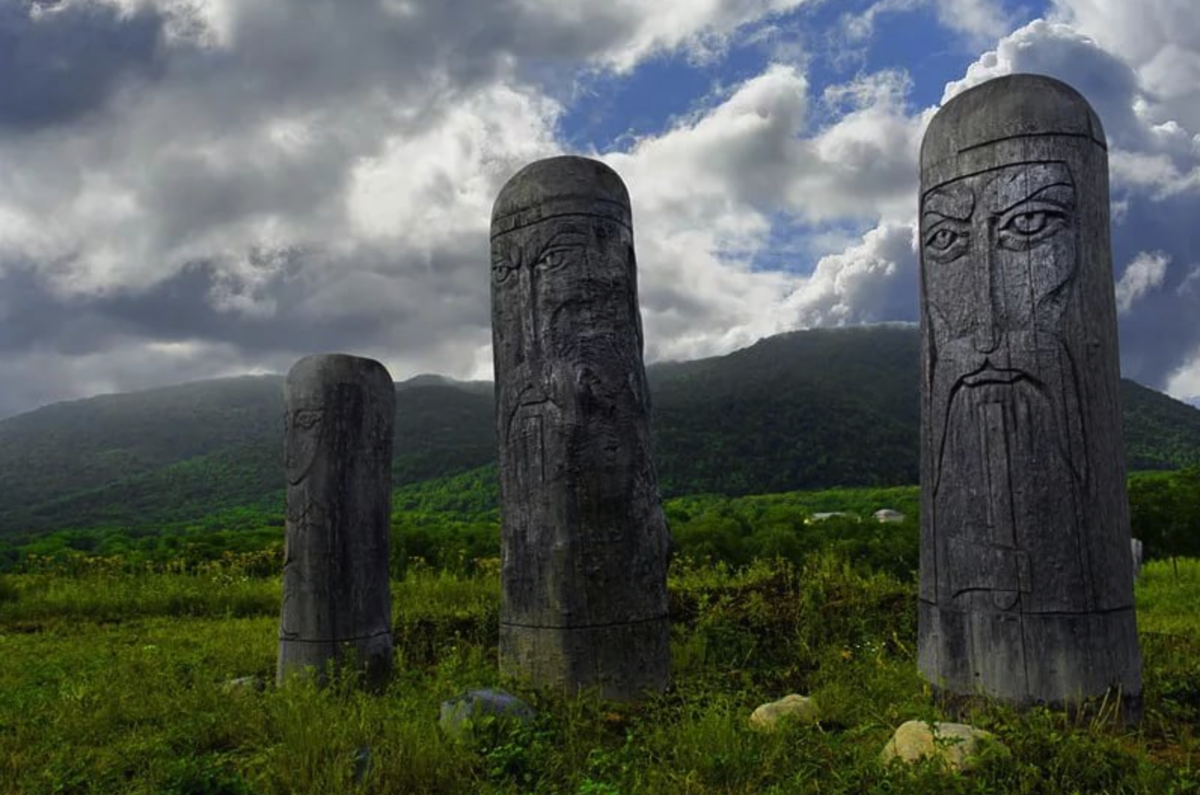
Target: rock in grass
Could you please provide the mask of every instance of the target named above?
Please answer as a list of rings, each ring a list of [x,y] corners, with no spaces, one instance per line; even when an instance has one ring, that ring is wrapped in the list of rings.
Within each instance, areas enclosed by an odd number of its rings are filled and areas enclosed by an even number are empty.
[[[1007,751],[989,732],[965,724],[945,722],[939,723],[913,720],[902,724],[885,746],[881,755],[882,761],[886,763],[895,757],[910,764],[926,757],[943,760],[949,768],[956,771],[967,771],[974,766],[985,743],[995,745]]]
[[[222,692],[227,694],[238,692],[262,692],[265,688],[266,682],[261,676],[250,675],[229,679],[222,686]]]
[[[371,749],[369,745],[365,745],[356,749],[354,756],[354,764],[355,766],[353,779],[355,784],[362,784],[370,773],[373,767],[373,763],[371,755]]]
[[[535,715],[534,710],[519,698],[499,690],[483,689],[469,691],[464,695],[442,702],[440,710],[439,726],[444,733],[456,739],[469,739],[475,735],[476,728],[486,722],[516,723],[522,725],[531,723]]]
[[[795,694],[791,694],[779,700],[767,703],[757,707],[749,718],[749,722],[752,728],[768,731],[774,730],[779,721],[785,717],[807,723],[815,723],[819,717],[816,702],[810,697]]]

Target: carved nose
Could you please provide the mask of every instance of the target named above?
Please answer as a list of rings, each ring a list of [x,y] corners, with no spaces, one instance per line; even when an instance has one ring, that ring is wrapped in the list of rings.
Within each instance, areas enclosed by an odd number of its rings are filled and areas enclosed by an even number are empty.
[[[977,327],[974,336],[974,345],[977,351],[981,353],[991,353],[998,347],[999,341],[999,335],[990,317],[986,320],[981,319],[980,323]],[[989,315],[993,313],[988,311]]]
[[[521,280],[520,293],[522,297],[520,310],[521,314],[522,344],[524,360],[528,362],[538,360],[540,346],[538,322],[539,316],[539,298],[537,292],[536,274],[530,268],[521,268],[519,276]]]
[[[990,353],[998,347],[1000,335],[997,326],[997,313],[995,305],[994,270],[990,249],[974,260],[983,266],[977,269],[974,282],[975,302],[974,348],[981,353]]]

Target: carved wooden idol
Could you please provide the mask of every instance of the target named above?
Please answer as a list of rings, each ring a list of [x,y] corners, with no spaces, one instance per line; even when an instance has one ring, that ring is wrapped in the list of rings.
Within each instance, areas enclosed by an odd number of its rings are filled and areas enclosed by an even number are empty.
[[[338,665],[350,652],[372,688],[384,685],[392,669],[391,600],[389,578],[389,539],[391,504],[391,466],[395,404],[394,382],[382,364],[374,360],[338,354],[308,356],[294,364],[285,381],[285,464],[287,483],[286,537],[282,612],[277,677],[281,685],[291,671],[313,670],[322,680],[329,665]]]
[[[1105,136],[1095,112],[1074,89],[1049,77],[1021,74],[991,80],[950,100],[931,121],[921,149],[920,239],[923,360],[919,668],[944,695],[984,694],[1018,705],[1037,703],[1068,706],[1118,689],[1131,719],[1140,706],[1141,668],[1133,606],[1129,522],[1118,388],[1119,364],[1109,230],[1109,195]]]
[[[603,163],[580,157],[557,157],[532,163],[508,181],[495,202],[492,219],[492,320],[502,508],[502,593],[500,657],[502,671],[531,678],[535,683],[569,691],[595,686],[607,698],[626,699],[667,686],[669,664],[666,571],[669,540],[651,457],[648,390],[644,370],[629,197],[621,179]]]

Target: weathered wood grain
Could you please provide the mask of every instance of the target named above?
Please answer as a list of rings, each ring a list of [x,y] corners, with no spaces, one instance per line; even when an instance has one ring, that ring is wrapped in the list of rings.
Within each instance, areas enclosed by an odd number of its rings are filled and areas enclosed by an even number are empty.
[[[372,687],[384,685],[392,669],[391,600],[389,578],[389,541],[391,502],[391,466],[396,389],[388,372],[378,361],[340,354],[308,356],[295,364],[285,382],[285,459],[287,483],[286,544],[283,578],[283,596],[277,678],[281,685],[290,672],[314,669],[322,677],[328,664],[338,665],[350,651]]]
[[[629,197],[618,175],[602,163],[579,157],[560,157],[534,162],[515,175],[500,192],[492,213],[492,322],[502,510],[502,595],[500,663],[506,673],[529,677],[537,684],[570,691],[595,686],[608,698],[631,699],[666,686],[669,670],[666,570],[669,539],[650,450],[649,395],[645,375]]]
[[[1133,607],[1129,522],[1118,388],[1119,364],[1110,240],[1107,153],[1101,122],[1082,96],[1062,82],[1037,75],[1010,75],[979,85],[950,100],[931,121],[921,151],[922,492],[919,641],[919,668],[944,693],[962,696],[983,694],[1016,704],[1072,705],[1119,689],[1133,718],[1140,705],[1141,669]]]

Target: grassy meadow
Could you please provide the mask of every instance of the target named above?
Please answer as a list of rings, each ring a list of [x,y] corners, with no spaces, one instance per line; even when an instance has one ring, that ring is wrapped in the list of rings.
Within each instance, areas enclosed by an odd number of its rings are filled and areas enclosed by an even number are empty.
[[[915,585],[912,578],[851,563],[843,549],[815,551],[798,564],[779,558],[735,566],[677,559],[671,569],[673,685],[668,693],[635,706],[605,703],[588,694],[570,698],[534,693],[520,683],[500,683],[496,669],[499,581],[495,558],[455,573],[412,558],[393,587],[397,674],[382,696],[367,696],[345,681],[321,690],[301,682],[283,689],[227,688],[235,676],[273,677],[280,592],[277,549],[226,555],[198,566],[130,568],[117,558],[84,558],[0,576],[0,793],[573,793],[1189,793],[1200,787],[1200,560],[1152,561],[1136,586],[1145,669],[1145,720],[1134,729],[1038,709],[1021,715],[997,705],[977,708],[970,721],[997,734],[1011,754],[987,756],[974,772],[956,775],[932,764],[884,766],[878,754],[896,726],[907,720],[942,718],[915,669]],[[537,707],[538,717],[530,727],[489,726],[472,742],[451,741],[436,727],[440,703],[471,688],[502,685]],[[785,724],[772,735],[755,732],[746,721],[754,706],[792,692],[815,695],[823,717],[817,725]]]

